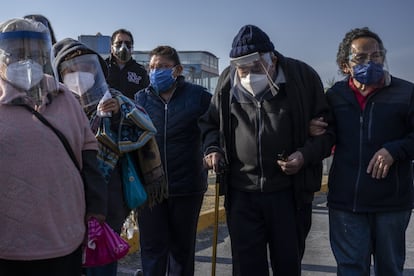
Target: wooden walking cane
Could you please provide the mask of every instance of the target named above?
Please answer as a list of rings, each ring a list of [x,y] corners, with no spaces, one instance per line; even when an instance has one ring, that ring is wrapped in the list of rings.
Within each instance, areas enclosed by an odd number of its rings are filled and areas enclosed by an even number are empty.
[[[219,187],[221,175],[220,173],[216,173],[215,194],[214,216],[214,224],[213,237],[212,258],[212,265],[211,276],[215,276],[216,270],[216,260],[217,250],[218,232],[218,228],[219,208]]]

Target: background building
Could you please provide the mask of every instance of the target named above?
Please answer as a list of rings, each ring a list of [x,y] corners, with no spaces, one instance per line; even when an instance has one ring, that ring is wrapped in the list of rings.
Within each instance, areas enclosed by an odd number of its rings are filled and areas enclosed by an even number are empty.
[[[183,73],[187,81],[204,86],[213,94],[216,87],[219,74],[219,59],[213,54],[207,51],[180,51],[177,49],[181,62],[184,68]],[[95,35],[82,35],[78,36],[78,40],[94,50],[105,58],[110,55],[110,36],[106,36],[99,33]],[[139,63],[143,65],[148,69],[149,59],[149,51],[133,51],[132,57]]]
[[[111,38],[112,37],[103,35],[100,33],[95,34],[97,35],[84,35],[78,36],[78,40],[86,45],[91,48],[98,53],[104,56],[108,56],[110,53],[111,42]]]

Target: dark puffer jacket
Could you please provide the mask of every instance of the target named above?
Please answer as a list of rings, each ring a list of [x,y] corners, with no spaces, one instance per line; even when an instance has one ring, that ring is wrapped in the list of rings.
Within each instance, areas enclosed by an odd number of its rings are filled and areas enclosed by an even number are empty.
[[[356,212],[373,212],[409,209],[413,207],[413,190],[412,167],[411,161],[414,157],[414,84],[397,78],[392,78],[390,85],[375,92],[367,98],[366,108],[362,111],[353,92],[348,84],[348,79],[338,82],[326,93],[335,116],[337,131],[337,139],[334,157],[329,178],[329,188],[328,201],[329,207]],[[366,171],[369,163],[374,154],[381,148],[385,148],[392,156],[396,162],[391,166],[388,176],[383,179],[374,179]]]
[[[160,96],[154,94],[151,87],[146,88],[135,95],[135,101],[144,108],[150,116],[157,130],[156,138],[161,155],[163,165],[167,175],[168,182],[169,196],[174,196],[196,194],[200,194],[205,192],[207,188],[207,172],[203,167],[202,160],[203,156],[202,153],[200,131],[197,124],[200,116],[206,112],[210,103],[211,95],[205,88],[185,81],[183,76],[177,77],[177,87],[167,104]]]

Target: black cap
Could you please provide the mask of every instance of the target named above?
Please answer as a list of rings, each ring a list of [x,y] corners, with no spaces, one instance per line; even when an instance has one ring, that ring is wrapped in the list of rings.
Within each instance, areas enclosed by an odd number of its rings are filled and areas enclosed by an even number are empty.
[[[245,25],[240,29],[238,33],[235,37],[232,44],[232,48],[230,52],[230,58],[235,58],[257,52],[261,53],[270,52],[274,51],[274,46],[266,33],[256,26],[252,25]]]

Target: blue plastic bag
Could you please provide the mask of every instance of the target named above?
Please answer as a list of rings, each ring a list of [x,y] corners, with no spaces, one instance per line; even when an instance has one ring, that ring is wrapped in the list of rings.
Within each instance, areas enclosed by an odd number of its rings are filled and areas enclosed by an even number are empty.
[[[147,194],[143,186],[135,169],[135,166],[133,160],[127,152],[122,159],[122,175],[124,198],[127,205],[130,209],[134,209],[144,204],[147,199]]]

